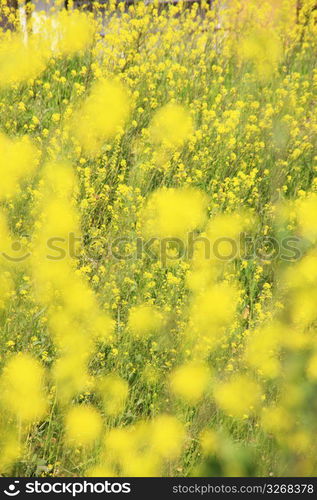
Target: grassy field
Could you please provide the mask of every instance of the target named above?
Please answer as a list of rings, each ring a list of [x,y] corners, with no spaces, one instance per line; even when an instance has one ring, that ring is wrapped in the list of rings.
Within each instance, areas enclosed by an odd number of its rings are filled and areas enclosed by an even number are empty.
[[[102,5],[94,4],[93,12],[60,9],[58,1],[49,16],[32,16],[26,33],[13,12],[1,1],[3,20],[16,25],[16,30],[0,34],[0,170],[1,232],[0,281],[0,474],[6,476],[295,476],[316,475],[317,390],[317,180],[317,69],[317,14],[312,0],[230,1],[205,4],[165,6],[140,2],[129,8],[111,1]]]

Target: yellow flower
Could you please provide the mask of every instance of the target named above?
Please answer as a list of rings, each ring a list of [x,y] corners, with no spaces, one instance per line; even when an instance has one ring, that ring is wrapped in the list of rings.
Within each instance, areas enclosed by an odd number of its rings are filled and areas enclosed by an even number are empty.
[[[271,324],[251,332],[248,338],[245,354],[245,359],[250,366],[258,370],[263,376],[275,378],[280,372],[280,364],[278,356],[283,333],[287,335],[279,325]]]
[[[179,238],[184,239],[190,232],[202,227],[206,221],[207,198],[205,194],[197,189],[187,188],[162,188],[153,193],[149,198],[143,212],[143,231],[146,237],[171,238]]]
[[[308,362],[307,369],[306,368],[307,375],[310,380],[315,381],[317,380],[317,353],[314,353],[310,358]]]
[[[69,11],[62,10],[58,14],[49,16],[38,16],[35,21],[37,31],[39,34],[42,44],[55,53],[62,56],[71,55],[82,52],[92,45],[96,29],[94,19],[85,13],[77,10]]]
[[[88,98],[84,101],[80,109],[76,111],[71,119],[70,124],[71,132],[85,150],[90,154],[94,154],[98,153],[105,140],[120,132],[128,117],[130,105],[127,93],[119,83],[105,80],[101,80],[95,83]]]
[[[163,316],[155,306],[148,304],[141,304],[141,305],[133,307],[130,310],[128,321],[128,328],[134,338],[146,338],[155,332],[160,330],[163,325]]]
[[[105,413],[110,416],[114,416],[120,414],[124,409],[125,405],[128,395],[128,383],[117,375],[115,374],[110,374],[100,379],[96,379],[96,388],[98,392],[101,396],[103,401],[103,405]]]
[[[187,138],[188,139],[193,133],[193,123],[190,115],[188,111],[180,105],[170,103],[157,111],[150,126],[150,134],[153,141],[159,143],[165,143],[170,146],[181,146]]]
[[[19,354],[12,357],[5,366],[1,379],[1,394],[0,399],[5,408],[16,416],[16,418],[23,421],[32,422],[37,420],[42,417],[45,413],[47,406],[44,390],[44,371],[40,364],[28,354]]]
[[[9,472],[12,466],[18,459],[22,453],[22,447],[20,443],[17,435],[11,430],[4,430],[4,428],[0,436],[1,453],[0,458],[0,467],[3,472]]]
[[[209,368],[205,364],[189,363],[181,366],[172,372],[170,379],[170,386],[173,393],[179,397],[190,403],[195,403],[202,397],[209,384],[211,375]]]
[[[316,217],[317,207],[317,194],[312,194],[305,199],[300,201],[298,204],[297,213],[298,223],[303,236],[315,242],[317,237],[317,221]]]
[[[239,47],[239,53],[242,58],[252,62],[254,65],[259,77],[264,81],[271,77],[282,56],[282,44],[275,31],[268,29],[257,28],[245,37]]]
[[[200,445],[203,452],[203,453],[207,455],[215,453],[220,445],[218,436],[217,435],[213,430],[205,429],[200,435]]]
[[[19,33],[12,33],[8,32],[2,39],[0,43],[0,86],[2,87],[20,83],[36,77],[45,69],[48,59],[49,53],[46,49],[36,35],[30,35],[25,42],[23,35]]]
[[[261,400],[261,389],[259,385],[247,376],[243,375],[239,375],[226,382],[220,382],[215,385],[214,390],[214,395],[216,402],[220,408],[228,414],[237,417],[247,416],[254,411],[254,410],[259,404]]]
[[[175,417],[163,414],[159,416],[152,422],[151,429],[151,445],[156,453],[167,459],[173,459],[180,455],[181,453],[185,438],[185,431],[183,425]]]
[[[53,122],[58,122],[60,119],[60,114],[58,113],[53,113],[52,118]]]
[[[20,180],[24,178],[30,178],[36,169],[38,164],[39,154],[38,150],[27,136],[16,139],[12,139],[0,133],[0,146],[1,150],[0,161],[0,173],[1,177],[0,192],[0,198],[6,196],[12,196],[18,188]]]
[[[65,437],[67,443],[73,446],[84,445],[84,446],[93,444],[100,436],[102,429],[102,420],[101,416],[94,407],[86,405],[79,405],[71,408],[65,418]]]
[[[238,291],[234,284],[220,283],[216,283],[196,295],[193,300],[190,310],[190,321],[189,336],[195,341],[199,342],[201,341],[206,343],[206,347],[215,348],[223,339],[225,330],[232,322],[236,311],[238,299]]]

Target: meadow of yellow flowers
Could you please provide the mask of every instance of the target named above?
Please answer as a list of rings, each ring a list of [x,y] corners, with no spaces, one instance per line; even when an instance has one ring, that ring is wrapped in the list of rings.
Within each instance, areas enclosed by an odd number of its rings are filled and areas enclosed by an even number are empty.
[[[6,476],[313,476],[317,469],[317,111],[317,9],[313,0],[234,0],[185,3],[135,2],[130,5],[113,0],[65,10],[62,1],[48,3],[45,12],[30,2],[28,19],[1,0],[0,69],[0,235],[0,322],[0,474]]]

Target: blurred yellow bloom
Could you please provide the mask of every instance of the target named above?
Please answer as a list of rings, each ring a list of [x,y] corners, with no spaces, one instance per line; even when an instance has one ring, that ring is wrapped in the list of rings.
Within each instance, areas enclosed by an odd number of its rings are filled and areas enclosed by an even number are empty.
[[[22,447],[19,440],[17,435],[11,430],[6,429],[2,427],[2,431],[0,431],[0,442],[1,448],[0,463],[0,467],[3,472],[9,471],[12,464],[16,462],[20,456],[22,452]]]
[[[75,10],[71,11],[61,10],[59,13],[48,16],[39,13],[33,20],[33,30],[37,33],[37,37],[41,42],[41,46],[45,47],[49,50],[60,56],[73,55],[87,50],[93,43],[96,30],[95,20],[88,14]]]
[[[214,430],[205,429],[200,435],[200,445],[203,452],[203,453],[207,455],[212,454],[216,452],[219,445],[219,439],[217,435]]]
[[[0,42],[0,87],[5,87],[14,84],[18,84],[35,78],[43,72],[48,62],[49,53],[39,37],[30,35],[26,42],[22,34],[18,33],[8,33]]]
[[[85,474],[85,477],[94,477],[98,478],[103,477],[117,477],[116,473],[115,472],[112,468],[105,466],[101,465],[97,465],[88,469]]]
[[[95,83],[91,90],[89,97],[85,100],[80,108],[75,112],[70,121],[70,125],[71,133],[87,153],[92,154],[100,153],[100,149],[106,139],[108,139],[119,133],[128,118],[130,106],[128,96],[126,90],[118,83],[111,81],[101,80]]]
[[[141,305],[133,307],[130,309],[128,321],[128,328],[134,338],[148,338],[152,334],[160,330],[163,326],[163,317],[159,310],[155,306],[147,304],[141,304]]]
[[[0,133],[0,147],[1,151],[0,160],[0,173],[1,177],[0,192],[0,198],[14,195],[16,190],[18,189],[19,183],[23,178],[30,178],[37,168],[39,159],[39,152],[28,136],[16,139],[12,139]]]
[[[98,392],[101,396],[103,403],[103,407],[106,415],[113,416],[120,414],[124,409],[128,395],[128,389],[129,391],[128,383],[116,374],[109,374],[102,378],[96,380],[96,388]]]
[[[152,422],[151,429],[151,445],[156,453],[167,459],[172,459],[177,457],[181,453],[185,438],[185,431],[183,426],[179,420],[175,417],[163,414],[159,416]]]
[[[216,402],[223,411],[230,415],[237,417],[243,417],[244,415],[248,416],[260,404],[261,398],[261,388],[255,381],[244,375],[239,375],[226,382],[220,382],[214,385],[214,395]]]
[[[202,397],[210,382],[211,374],[207,365],[195,363],[190,363],[183,365],[173,371],[170,378],[170,386],[173,393],[177,396],[192,404],[198,401]]]
[[[46,413],[47,403],[44,388],[44,371],[40,364],[28,354],[19,354],[13,356],[8,362],[5,367],[1,379],[1,394],[0,399],[3,405],[19,420],[29,422],[33,422],[42,417]]]
[[[272,406],[264,409],[261,418],[262,425],[264,430],[282,438],[284,433],[288,431],[292,428],[293,422],[292,416],[286,409],[281,406]]]
[[[92,44],[95,31],[95,23],[93,18],[85,13],[76,10],[70,13],[64,10],[63,10],[52,20],[53,36],[56,37],[57,51],[62,55],[66,55],[80,52],[88,48]]]
[[[149,198],[144,209],[143,216],[143,232],[146,237],[171,238],[179,238],[184,239],[190,232],[202,227],[206,221],[207,198],[205,194],[197,189],[187,188],[163,188],[154,192]]]
[[[169,146],[181,146],[186,139],[190,138],[194,131],[192,119],[188,111],[178,104],[169,103],[156,112],[150,126],[150,134],[153,141],[157,143],[164,143]]]
[[[307,369],[307,375],[311,380],[316,381],[317,379],[317,353],[314,353],[310,358],[308,362]]]
[[[102,429],[102,420],[101,416],[94,407],[86,405],[81,405],[72,407],[67,414],[65,420],[65,437],[68,444],[74,446],[82,445],[84,446],[93,444],[100,436]]]
[[[238,298],[238,290],[233,284],[221,283],[217,283],[196,295],[193,300],[190,309],[190,320],[189,337],[198,342],[202,341],[206,343],[206,347],[213,348],[219,344],[223,339],[225,328],[229,326],[233,320],[236,311]]]
[[[239,47],[239,53],[241,58],[252,62],[260,79],[265,80],[269,79],[272,75],[282,57],[282,44],[275,31],[267,29],[257,28],[243,39],[241,44]]]
[[[299,227],[304,237],[305,237],[314,242],[316,241],[317,235],[317,220],[316,216],[317,210],[317,194],[312,194],[305,199],[300,201],[297,208],[297,215]]]
[[[267,377],[273,378],[279,375],[281,368],[279,358],[279,351],[283,335],[287,335],[287,332],[283,331],[282,326],[272,324],[251,332],[248,338],[245,354],[245,358],[248,364],[259,371],[263,375]]]

